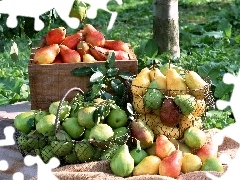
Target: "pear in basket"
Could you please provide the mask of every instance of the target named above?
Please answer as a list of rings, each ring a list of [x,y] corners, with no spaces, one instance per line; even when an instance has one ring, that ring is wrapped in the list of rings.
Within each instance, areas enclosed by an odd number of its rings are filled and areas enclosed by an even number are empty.
[[[96,46],[103,47],[105,42],[105,38],[104,34],[99,31],[93,26],[90,24],[85,24],[83,30],[85,31],[83,32],[85,36],[85,41],[93,46]]]
[[[204,94],[204,87],[208,85],[207,82],[204,81],[199,74],[194,71],[189,71],[185,73],[185,81],[190,90],[191,90],[191,94],[195,96],[197,100],[198,99],[204,99],[205,95]]]
[[[180,73],[179,75],[175,69],[167,69],[166,74],[167,89],[169,90],[169,95],[172,96],[176,96],[178,94],[186,94],[187,88],[187,86],[184,80],[181,76]]]
[[[60,50],[59,45],[57,44],[54,44],[46,46],[40,48],[36,50],[33,60],[35,63],[40,64],[49,64],[53,63],[57,55],[59,54]]]
[[[48,31],[45,38],[46,38],[46,43],[47,45],[58,44],[62,43],[63,39],[64,40],[66,33],[66,29],[63,27],[56,27],[58,28],[54,28]]]

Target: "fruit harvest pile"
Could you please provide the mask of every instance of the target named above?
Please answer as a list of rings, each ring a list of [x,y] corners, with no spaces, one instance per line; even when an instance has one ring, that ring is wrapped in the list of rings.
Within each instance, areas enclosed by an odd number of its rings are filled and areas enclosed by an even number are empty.
[[[113,151],[119,146],[125,143],[129,139],[128,118],[126,112],[116,105],[113,100],[104,100],[100,98],[95,99],[92,101],[84,101],[84,95],[77,94],[75,98],[70,102],[64,100],[51,103],[48,111],[36,110],[32,110],[28,112],[24,112],[16,116],[14,120],[14,126],[20,132],[16,137],[18,146],[24,155],[29,154],[39,155],[46,164],[53,156],[59,158],[62,164],[74,164],[97,160],[104,160],[109,159]],[[68,92],[75,90],[74,88]]]
[[[168,63],[160,67],[154,66],[144,68],[132,78],[128,91],[131,95],[127,96],[130,100],[121,108],[113,98],[99,97],[92,100],[87,100],[87,94],[78,89],[82,93],[78,93],[70,102],[63,99],[51,103],[48,110],[33,110],[19,114],[14,120],[14,125],[17,130],[16,137],[18,147],[23,156],[30,154],[39,155],[46,164],[53,157],[57,157],[62,165],[69,164],[77,164],[96,161],[109,160],[111,170],[114,175],[124,177],[146,175],[161,175],[176,178],[182,173],[197,171],[212,171],[223,172],[224,168],[218,157],[218,146],[208,140],[202,126],[202,122],[209,104],[205,98],[211,86],[203,78],[193,71],[183,69]],[[43,39],[42,45],[36,50],[33,60],[37,64],[72,63],[106,61],[109,54],[115,53],[115,60],[132,60],[132,55],[130,45],[120,40],[106,40],[104,35],[90,24],[86,24],[84,28],[71,35],[66,35],[66,29],[62,27],[51,29]]]
[[[40,64],[65,63],[74,63],[85,62],[87,63],[99,61],[106,61],[107,57],[110,52],[114,52],[116,60],[129,60],[134,58],[129,44],[124,42],[121,40],[110,40],[106,39],[103,33],[99,31],[93,26],[90,24],[85,24],[84,27],[73,34],[67,34],[65,27],[60,27],[49,30],[46,35],[42,40],[40,47],[36,51],[33,59],[35,63]]]
[[[132,104],[134,109],[138,115],[138,119],[145,122],[153,132],[155,136],[161,135],[161,134],[165,135],[169,138],[181,139],[185,130],[192,126],[202,128],[202,122],[206,109],[206,103],[205,96],[210,85],[202,79],[195,71],[185,71],[180,67],[174,66],[171,64],[172,68],[168,68],[169,64],[167,63],[160,68],[154,67],[142,69],[132,81],[131,89],[133,96],[133,100]]]

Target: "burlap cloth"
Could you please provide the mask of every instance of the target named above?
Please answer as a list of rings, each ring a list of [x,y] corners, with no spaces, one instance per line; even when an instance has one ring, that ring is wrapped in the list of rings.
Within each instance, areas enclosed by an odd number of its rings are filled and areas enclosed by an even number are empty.
[[[62,166],[57,168],[53,170],[53,174],[60,180],[85,180],[89,179],[93,180],[95,179],[100,180],[104,179],[111,180],[118,180],[122,179],[131,180],[145,180],[149,179],[153,180],[157,179],[158,180],[176,180],[174,179],[169,177],[157,175],[150,175],[132,176],[124,178],[115,176],[113,175],[109,165],[110,160],[105,160],[107,161],[98,161],[94,162]],[[225,137],[223,144],[219,147],[219,156],[223,153],[227,153],[229,155],[233,158],[234,158],[239,147],[239,144],[231,139]],[[206,176],[206,172],[201,171],[197,171],[195,172],[184,174],[183,173],[176,179],[179,180],[190,180],[194,179],[201,180],[209,180],[211,179]],[[206,132],[209,142],[212,138],[211,137],[216,133],[220,131],[216,129],[212,129],[207,131]],[[209,172],[212,174],[219,177],[223,174],[222,173],[214,172]],[[226,172],[227,167],[228,166],[224,166]],[[35,179],[37,178],[32,178]]]

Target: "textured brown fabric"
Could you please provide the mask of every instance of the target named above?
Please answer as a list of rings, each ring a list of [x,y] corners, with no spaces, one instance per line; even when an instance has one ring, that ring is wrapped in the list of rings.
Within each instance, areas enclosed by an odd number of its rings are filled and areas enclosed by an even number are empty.
[[[148,175],[132,176],[126,177],[124,178],[113,175],[112,173],[109,165],[110,161],[106,160],[107,161],[101,161],[79,164],[62,166],[53,170],[54,175],[61,180],[80,180],[78,179],[85,180],[105,179],[108,180],[122,180],[120,179],[129,180],[174,180],[174,178],[164,176],[156,175]],[[234,158],[239,147],[238,143],[226,137],[225,138],[223,143],[219,148],[219,156],[223,153],[227,153],[229,155],[233,158]],[[181,173],[177,180],[190,180],[194,179],[201,180],[209,180],[211,179],[207,177],[206,172],[201,171],[197,171],[195,172],[187,173],[185,174]],[[208,141],[211,141],[213,135],[220,131],[220,130],[216,129],[213,129],[205,131],[207,136]],[[224,173],[215,172],[208,172],[218,177],[219,177]],[[224,170],[226,171],[227,170],[227,166],[224,165]]]

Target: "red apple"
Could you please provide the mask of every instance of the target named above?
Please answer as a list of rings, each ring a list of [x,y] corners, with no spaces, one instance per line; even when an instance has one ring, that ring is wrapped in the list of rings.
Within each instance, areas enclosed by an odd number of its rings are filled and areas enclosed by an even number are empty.
[[[218,150],[218,146],[215,144],[211,142],[204,144],[203,146],[196,151],[196,155],[200,157],[201,161],[203,162],[208,158],[213,157],[217,157]]]

